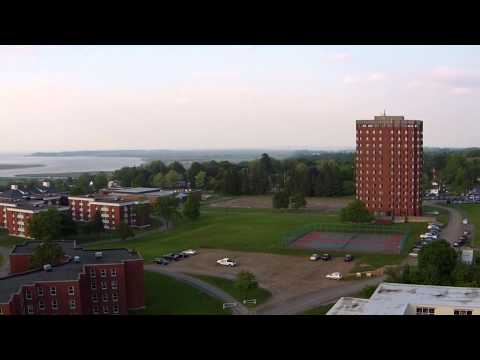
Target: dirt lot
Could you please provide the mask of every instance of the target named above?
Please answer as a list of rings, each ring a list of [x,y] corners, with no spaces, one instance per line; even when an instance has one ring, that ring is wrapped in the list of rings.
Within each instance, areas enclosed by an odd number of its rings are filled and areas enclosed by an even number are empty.
[[[177,262],[172,263],[162,268],[168,271],[176,271],[193,274],[209,275],[233,279],[236,273],[243,270],[247,270],[255,274],[260,286],[269,290],[273,296],[269,302],[280,302],[290,298],[327,288],[341,286],[352,281],[339,281],[326,279],[324,275],[337,271],[346,274],[353,268],[355,262],[345,263],[342,258],[334,259],[328,262],[317,261],[317,262],[310,261],[305,257],[229,251],[225,250],[200,249],[199,254]],[[239,265],[233,268],[228,268],[216,264],[216,260],[224,257],[229,257],[237,261]]]
[[[232,198],[220,199],[217,201],[210,204],[209,207],[228,208],[272,208],[272,197],[268,195],[264,195],[262,196],[240,196]],[[326,198],[308,197],[306,209],[318,210],[335,211],[347,205],[352,199],[352,197]]]

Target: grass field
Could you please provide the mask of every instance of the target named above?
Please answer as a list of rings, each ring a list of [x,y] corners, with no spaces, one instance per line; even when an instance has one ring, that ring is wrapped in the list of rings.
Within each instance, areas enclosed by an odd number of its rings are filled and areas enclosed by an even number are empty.
[[[233,297],[241,303],[245,298],[245,293],[236,288],[233,281],[231,280],[218,277],[201,275],[193,274],[188,275],[195,277],[221,289]],[[248,292],[248,299],[256,299],[256,305],[259,305],[264,303],[270,298],[272,294],[267,290],[260,287],[254,290]],[[255,305],[248,305],[254,307]]]
[[[433,215],[438,219],[436,220],[446,225],[448,224],[449,216],[449,214],[447,210],[433,206],[423,206],[422,209],[423,214],[426,215],[435,211],[439,212],[439,215]]]
[[[454,207],[460,210],[469,221],[475,228],[474,233],[475,237],[473,240],[473,245],[477,247],[480,246],[480,204],[461,204],[459,205],[455,205]]]
[[[266,209],[203,209],[201,217],[195,221],[182,221],[175,228],[164,233],[153,233],[140,239],[136,239],[107,243],[109,247],[130,247],[140,251],[144,258],[148,261],[165,253],[190,248],[209,248],[257,252],[288,254],[300,254],[304,255],[309,252],[285,249],[281,240],[284,233],[294,228],[308,223],[321,221],[330,222],[338,221],[338,216],[334,214],[310,213],[280,213]],[[91,245],[97,247],[102,246],[102,241]]]
[[[131,312],[135,315],[200,315],[204,314],[213,315],[228,315],[232,313],[228,310],[222,310],[222,302],[190,286],[163,275],[146,271],[145,274],[145,294],[146,310]]]
[[[306,256],[312,251],[286,248],[283,241],[284,235],[297,228],[308,224],[324,222],[339,223],[338,214],[321,212],[279,212],[268,209],[207,209],[203,208],[201,217],[195,221],[182,221],[173,229],[166,232],[154,232],[139,239],[91,244],[90,248],[109,247],[124,247],[137,249],[142,254],[147,262],[166,253],[189,248],[207,248]],[[400,228],[412,230],[402,255],[367,254],[354,254],[361,264],[366,265],[361,270],[370,270],[385,265],[394,265],[400,263],[406,256],[418,237],[425,229],[425,224],[417,223],[415,224],[398,224]],[[332,253],[333,256],[342,256],[346,253]]]
[[[23,244],[23,243],[28,240],[20,237],[17,237],[9,236],[6,230],[4,229],[0,229],[0,246],[3,247],[12,247],[15,245],[19,244]]]

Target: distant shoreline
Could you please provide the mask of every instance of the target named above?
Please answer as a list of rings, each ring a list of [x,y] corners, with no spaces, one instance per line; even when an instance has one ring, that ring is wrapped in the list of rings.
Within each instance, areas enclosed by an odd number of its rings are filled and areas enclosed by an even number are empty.
[[[22,169],[26,168],[43,167],[46,165],[40,164],[0,164],[0,170]]]

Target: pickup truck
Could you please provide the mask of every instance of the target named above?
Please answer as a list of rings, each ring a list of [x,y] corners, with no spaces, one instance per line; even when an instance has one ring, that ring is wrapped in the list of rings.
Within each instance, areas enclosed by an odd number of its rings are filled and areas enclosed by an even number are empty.
[[[224,258],[216,261],[217,264],[224,266],[228,266],[233,267],[237,265],[237,263],[233,260],[229,258]]]

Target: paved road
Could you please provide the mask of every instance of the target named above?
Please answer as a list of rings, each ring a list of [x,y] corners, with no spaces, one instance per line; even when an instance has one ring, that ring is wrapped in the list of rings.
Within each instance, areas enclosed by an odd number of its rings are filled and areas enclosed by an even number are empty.
[[[234,315],[250,315],[249,311],[244,305],[240,303],[230,295],[218,288],[198,279],[179,272],[169,271],[161,269],[159,265],[144,265],[145,270],[146,270],[162,274],[173,278],[177,280],[188,284],[208,294],[209,295],[222,301],[225,303],[237,303],[237,306],[233,307],[232,311]]]
[[[441,209],[445,210],[449,212],[449,221],[447,226],[442,230],[441,237],[447,241],[452,244],[457,241],[459,237],[463,235],[464,227],[462,221],[462,217],[461,213],[457,210],[443,205],[437,202],[425,202],[425,204],[433,207],[437,207]]]
[[[0,254],[2,258],[2,264],[0,267],[0,278],[9,275],[9,271],[10,267],[9,262],[9,255],[12,249],[4,247],[0,247]]]
[[[385,276],[366,280],[354,281],[346,285],[332,288],[327,288],[293,298],[279,304],[271,304],[267,303],[256,308],[256,315],[289,315],[300,314],[308,310],[319,306],[336,302],[340,297],[349,296],[357,293],[367,286],[377,285],[384,281]]]

